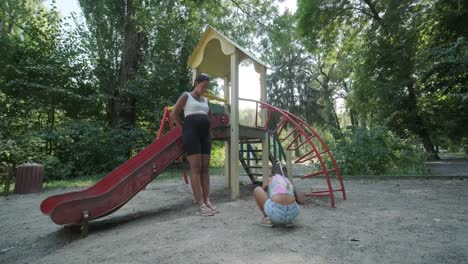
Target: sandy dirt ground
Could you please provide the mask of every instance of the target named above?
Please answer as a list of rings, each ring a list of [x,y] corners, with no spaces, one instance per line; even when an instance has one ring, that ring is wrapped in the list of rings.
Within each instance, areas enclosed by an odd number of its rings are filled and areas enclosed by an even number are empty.
[[[241,200],[230,201],[228,192],[223,186],[223,177],[217,176],[212,179],[213,201],[222,212],[214,217],[201,217],[196,215],[190,190],[181,180],[156,180],[118,211],[110,216],[92,222],[89,237],[80,240],[78,233],[67,230],[52,223],[50,219],[39,212],[39,204],[47,196],[71,190],[55,190],[40,194],[14,195],[7,199],[0,197],[0,263],[113,263],[310,263],[428,263],[468,263],[468,180],[440,180],[410,179],[388,180],[356,179],[345,181],[348,193],[348,200],[337,199],[337,208],[331,209],[327,198],[310,198],[302,210],[295,226],[291,228],[279,227],[269,228],[258,225],[261,216],[251,196],[252,185],[241,186]],[[317,179],[295,180],[300,190],[306,191],[319,189],[324,180]]]

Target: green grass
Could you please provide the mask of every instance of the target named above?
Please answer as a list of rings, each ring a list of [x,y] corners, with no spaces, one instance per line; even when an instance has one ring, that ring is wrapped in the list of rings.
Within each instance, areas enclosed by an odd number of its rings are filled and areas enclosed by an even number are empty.
[[[49,190],[63,188],[82,188],[91,186],[107,175],[103,173],[104,174],[99,174],[80,177],[68,179],[46,181],[44,184],[44,190]],[[181,181],[183,181],[183,170],[179,169],[168,169],[160,174],[156,179],[175,179],[180,178]],[[210,168],[210,175],[218,175],[223,174],[223,168],[218,168]],[[10,194],[12,194],[14,190],[14,181],[10,185]],[[2,183],[0,186],[0,195],[3,194],[4,189],[4,185]],[[189,171],[186,172],[189,173]]]
[[[105,176],[107,174],[97,174],[95,175],[91,175],[80,177],[68,179],[58,180],[46,181],[44,185],[44,189],[47,190],[55,189],[60,188],[75,188],[86,187],[90,186],[94,184]]]
[[[464,158],[468,158],[468,154],[464,152],[444,152],[439,154],[439,156],[443,159],[455,159]]]
[[[48,190],[52,189],[61,188],[71,188],[88,187],[93,185],[105,176],[107,174],[98,174],[96,175],[92,175],[70,179],[62,180],[55,180],[45,183],[44,189]],[[171,168],[173,169],[168,169],[161,173],[156,179],[175,179],[179,178],[183,181],[183,170],[179,169],[175,169]],[[210,174],[214,175],[218,175],[223,173],[223,168],[210,168]],[[186,172],[189,173],[189,171]]]

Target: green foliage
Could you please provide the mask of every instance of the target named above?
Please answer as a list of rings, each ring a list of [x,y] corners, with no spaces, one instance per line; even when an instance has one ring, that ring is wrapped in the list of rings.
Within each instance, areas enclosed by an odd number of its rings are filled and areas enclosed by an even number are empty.
[[[65,122],[59,126],[53,135],[56,139],[57,144],[54,149],[54,154],[45,156],[43,162],[47,169],[47,176],[51,179],[59,179],[89,175],[102,173],[110,171],[127,160],[129,154],[126,150],[131,149],[133,155],[151,142],[151,136],[140,129],[131,129],[129,130],[108,128],[105,124],[90,122]]]
[[[348,175],[420,175],[426,173],[424,166],[424,160],[427,158],[422,147],[412,138],[401,139],[387,129],[380,127],[369,129],[363,128],[351,127],[341,131],[335,131],[339,135],[335,135],[336,141],[330,146],[343,174]]]
[[[131,149],[133,155],[150,143],[154,135],[150,135],[141,129],[132,129],[128,130],[120,129],[111,129],[105,123],[94,122],[70,121],[61,123],[53,132],[48,131],[28,133],[13,139],[0,140],[0,156],[2,160],[14,162],[16,164],[24,162],[32,161],[44,164],[46,168],[46,176],[47,180],[71,178],[94,174],[105,173],[110,171],[127,160],[129,155],[128,149]],[[54,143],[52,153],[44,153],[45,143],[48,139],[53,139]]]
[[[256,110],[252,108],[245,108],[239,110],[239,124],[247,126],[255,126],[255,122]]]
[[[0,162],[38,161],[46,164],[48,179],[62,179],[108,172],[150,143],[159,125],[163,107],[174,104],[180,94],[191,87],[191,75],[186,65],[188,57],[207,25],[213,26],[246,48],[259,50],[257,38],[261,40],[262,59],[270,65],[268,101],[303,117],[327,135],[327,142],[335,142],[337,154],[350,174],[363,173],[379,174],[413,170],[417,173],[420,169],[417,164],[423,159],[413,135],[418,135],[428,151],[435,145],[457,150],[462,146],[468,151],[467,117],[468,58],[466,1],[391,1],[298,0],[298,12],[294,15],[287,12],[280,15],[274,1],[240,0],[193,0],[170,1],[108,0],[99,1],[79,0],[84,20],[76,17],[61,18],[55,8],[48,9],[38,0],[10,0],[0,2],[0,152]],[[344,98],[353,129],[341,131],[343,122],[336,110],[335,98]],[[222,144],[214,143],[211,164],[221,168],[225,161]],[[252,124],[254,118],[250,110],[240,112],[241,122]],[[127,127],[115,122],[117,116],[133,119]],[[388,127],[392,132],[385,131],[378,126]],[[211,89],[220,89],[213,82]]]
[[[226,160],[224,149],[224,142],[214,141],[212,145],[212,149],[210,159],[210,167],[212,167],[219,168],[224,167]]]
[[[41,155],[41,148],[44,148],[44,140],[34,133],[28,133],[21,136],[6,138],[2,138],[0,141],[0,158],[3,162],[17,164],[28,161],[38,160]]]
[[[348,99],[348,94],[352,85],[352,81],[349,76],[354,66],[350,56],[354,39],[348,38],[341,42],[340,50],[331,47],[316,49],[300,34],[298,34],[297,26],[301,22],[292,14],[286,12],[273,20],[272,30],[267,32],[269,39],[263,42],[264,54],[261,58],[270,65],[271,70],[268,76],[268,101],[279,107],[301,116],[308,122],[327,129],[340,129],[341,126],[337,111],[336,98]],[[348,30],[354,33],[353,29]]]
[[[346,94],[347,106],[355,110],[366,124],[387,126],[400,136],[405,136],[406,129],[420,137],[426,151],[437,157],[433,144],[450,140],[459,142],[468,135],[462,127],[466,124],[466,119],[458,114],[466,108],[468,54],[466,44],[467,32],[465,28],[468,21],[467,2],[458,0],[450,1],[373,1],[305,0],[299,2],[298,14],[299,22],[298,30],[309,50],[315,54],[325,53],[332,57],[336,54],[342,54],[336,62],[347,84]]]
[[[31,0],[10,0],[0,2],[0,128],[0,162],[12,162],[16,164],[27,161],[44,162],[48,180],[72,178],[85,175],[109,172],[151,142],[162,118],[162,108],[174,104],[180,94],[191,87],[190,72],[186,65],[188,57],[206,26],[211,25],[245,46],[252,47],[251,37],[264,34],[257,26],[259,21],[266,25],[276,8],[268,1],[264,2],[246,0],[192,1],[143,1],[139,0],[99,1],[79,0],[83,18],[76,15],[61,18],[55,7],[45,8],[43,1]],[[114,122],[116,110],[136,117],[134,126],[118,129]],[[125,57],[131,46],[137,48],[138,61],[131,70],[132,78],[123,77],[125,67],[132,58]],[[213,166],[224,165],[224,153],[220,145],[214,144]],[[136,39],[129,39],[130,21],[136,26]],[[136,12],[129,17],[129,5]]]

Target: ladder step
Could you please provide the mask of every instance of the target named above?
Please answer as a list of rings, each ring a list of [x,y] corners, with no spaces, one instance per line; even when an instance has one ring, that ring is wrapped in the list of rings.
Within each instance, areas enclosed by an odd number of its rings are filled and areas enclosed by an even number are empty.
[[[238,150],[241,152],[262,152],[262,150]]]
[[[263,176],[259,176],[261,175],[257,176],[252,177],[257,181],[258,181],[262,182],[263,180]]]
[[[263,159],[259,158],[255,159],[256,158],[241,158],[241,160],[248,161],[252,160],[253,161],[260,161]]]
[[[252,168],[259,169],[264,167],[261,166],[246,166],[246,168]]]
[[[263,176],[263,174],[261,173],[252,173],[249,175],[254,176]]]
[[[260,140],[244,140],[246,141],[241,141],[238,143],[243,144],[250,144],[248,143],[253,144],[258,143],[262,143],[262,141]]]

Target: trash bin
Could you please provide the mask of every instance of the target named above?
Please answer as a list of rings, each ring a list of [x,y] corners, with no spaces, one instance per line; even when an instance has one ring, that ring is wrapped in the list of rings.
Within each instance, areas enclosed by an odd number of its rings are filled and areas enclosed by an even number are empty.
[[[18,166],[17,167],[14,194],[24,194],[42,192],[44,176],[44,166],[36,163],[25,163]]]

